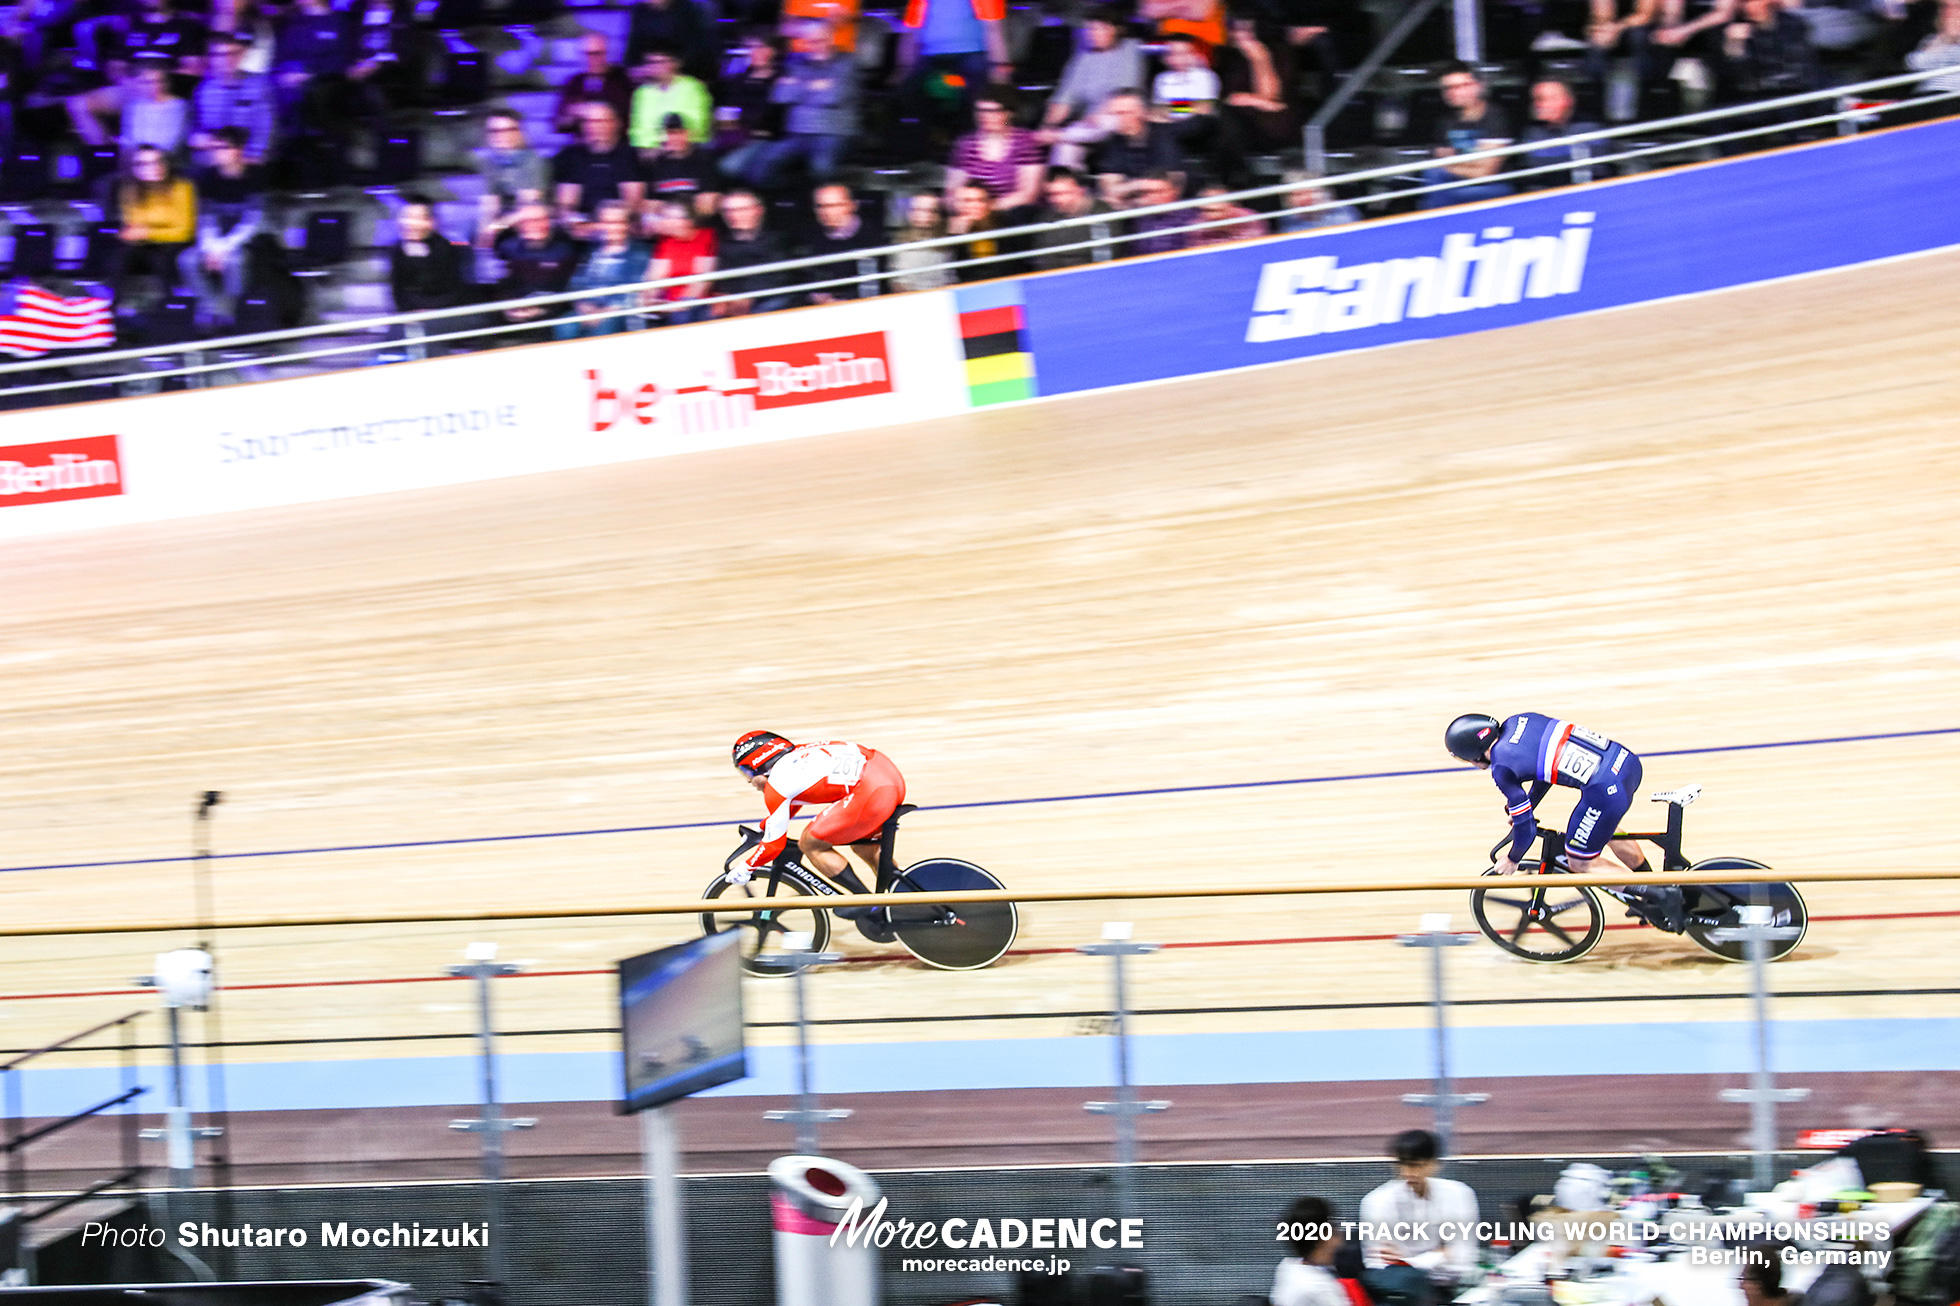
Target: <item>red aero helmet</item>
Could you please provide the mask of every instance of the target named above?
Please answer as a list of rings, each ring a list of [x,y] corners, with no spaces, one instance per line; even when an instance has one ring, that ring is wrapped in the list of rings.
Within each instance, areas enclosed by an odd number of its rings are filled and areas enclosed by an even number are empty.
[[[747,776],[764,775],[774,763],[796,747],[791,741],[775,733],[761,730],[752,730],[741,735],[732,747],[732,759],[736,768]]]

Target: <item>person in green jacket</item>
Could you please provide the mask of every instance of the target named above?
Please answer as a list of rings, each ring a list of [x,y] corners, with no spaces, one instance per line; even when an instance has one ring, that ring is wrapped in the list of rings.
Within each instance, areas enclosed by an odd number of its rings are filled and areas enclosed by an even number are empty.
[[[679,115],[686,124],[691,141],[704,145],[710,138],[713,116],[713,100],[706,86],[697,78],[681,73],[678,53],[669,46],[656,46],[647,52],[641,64],[641,84],[633,94],[628,138],[633,147],[650,157],[662,144],[664,121],[669,114]]]

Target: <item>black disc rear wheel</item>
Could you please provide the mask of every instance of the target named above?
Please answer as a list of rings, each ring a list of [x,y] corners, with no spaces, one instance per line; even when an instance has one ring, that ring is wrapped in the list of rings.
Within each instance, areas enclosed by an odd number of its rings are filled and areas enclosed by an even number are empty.
[[[780,960],[784,935],[805,932],[811,936],[810,951],[825,952],[830,939],[831,919],[829,911],[806,905],[813,899],[823,903],[830,895],[816,895],[797,881],[785,876],[777,881],[773,898],[768,875],[757,876],[742,884],[731,884],[725,873],[710,883],[703,897],[726,901],[727,905],[699,915],[703,934],[712,934],[731,929],[743,929],[748,935],[741,944],[742,966],[747,973],[758,976],[783,976],[791,972]]]
[[[1798,929],[1795,937],[1769,941],[1765,959],[1775,961],[1791,953],[1802,943],[1808,925],[1807,908],[1796,886],[1782,883],[1686,886],[1688,913],[1686,933],[1706,951],[1725,960],[1737,962],[1747,961],[1746,944],[1740,941],[1718,942],[1709,937],[1711,931],[1741,926],[1740,908],[1749,905],[1770,906],[1772,926]],[[1690,871],[1769,870],[1764,864],[1740,857],[1716,857],[1693,864]]]
[[[994,964],[1011,946],[1018,932],[1018,910],[1011,901],[941,905],[895,906],[888,909],[892,927],[900,942],[926,965],[945,970],[975,970]],[[954,859],[931,859],[906,868],[893,892],[934,892],[968,890],[1001,890],[1005,887],[997,878],[976,865]]]
[[[1472,913],[1482,933],[1507,952],[1536,963],[1562,963],[1577,960],[1592,950],[1603,936],[1604,920],[1598,897],[1592,889],[1581,886],[1558,886],[1553,875],[1541,875],[1539,861],[1522,862],[1520,875],[1506,878],[1503,888],[1481,889],[1471,893]]]

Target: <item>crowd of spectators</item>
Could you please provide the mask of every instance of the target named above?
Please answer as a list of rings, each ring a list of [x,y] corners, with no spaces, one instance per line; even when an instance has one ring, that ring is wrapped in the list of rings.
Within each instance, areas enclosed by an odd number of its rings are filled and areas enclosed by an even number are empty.
[[[480,191],[467,231],[419,191],[440,191],[442,178],[389,177],[389,285],[398,311],[577,293],[574,301],[501,310],[524,338],[564,338],[1086,263],[1113,254],[1090,240],[1120,234],[1114,257],[1152,254],[1356,220],[1360,213],[1297,165],[1300,126],[1373,39],[1363,0],[1149,0],[1032,12],[1015,42],[1003,0],[908,0],[889,43],[862,41],[857,0],[637,0],[620,41],[588,30],[547,114],[529,121],[460,74],[442,11],[474,0],[20,0],[0,10],[0,191],[24,174],[24,160],[76,159],[115,239],[97,268],[128,312],[148,294],[190,297],[201,330],[230,330],[259,275],[278,276],[282,247],[271,216],[277,195],[375,179],[349,172],[355,146],[438,104],[468,115],[481,140],[470,155]],[[1586,152],[1550,141],[1641,114],[1780,95],[1907,67],[1926,73],[1925,89],[1960,90],[1960,0],[1488,0],[1487,20],[1522,43],[1500,98],[1484,68],[1445,66],[1400,144],[1428,148],[1427,205],[1465,202],[1585,177]],[[795,275],[767,272],[622,296],[612,286],[758,268],[796,256],[826,260]],[[1231,191],[1281,178],[1291,189],[1258,210],[1231,201]],[[867,263],[868,249],[943,236],[954,243]],[[1462,157],[1519,141],[1538,147],[1518,161]],[[870,166],[901,182],[854,193]],[[839,283],[791,297],[787,288],[816,278]],[[1135,213],[1197,200],[1195,210]]]

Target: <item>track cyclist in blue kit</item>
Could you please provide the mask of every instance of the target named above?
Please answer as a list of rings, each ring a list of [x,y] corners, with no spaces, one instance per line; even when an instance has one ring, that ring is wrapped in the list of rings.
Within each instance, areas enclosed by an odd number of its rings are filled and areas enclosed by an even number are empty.
[[[1568,869],[1584,871],[1607,848],[1634,873],[1652,871],[1637,841],[1612,838],[1637,793],[1643,772],[1640,758],[1628,747],[1572,722],[1527,711],[1500,721],[1483,713],[1458,716],[1446,729],[1445,744],[1452,756],[1487,770],[1503,796],[1513,830],[1510,846],[1495,863],[1492,874],[1514,875],[1537,834],[1534,810],[1555,784],[1580,790],[1569,821],[1565,849]],[[1656,887],[1629,891],[1650,923],[1671,933],[1682,933],[1686,920],[1684,894],[1679,887]]]

